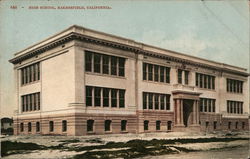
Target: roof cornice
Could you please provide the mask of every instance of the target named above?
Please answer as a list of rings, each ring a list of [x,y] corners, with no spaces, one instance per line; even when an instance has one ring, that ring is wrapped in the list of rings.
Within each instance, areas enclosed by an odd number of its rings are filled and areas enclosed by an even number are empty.
[[[27,52],[23,54],[19,53],[14,58],[9,60],[10,63],[16,64],[22,61],[27,59],[38,55],[46,51],[66,43],[73,40],[77,40],[102,45],[119,49],[133,52],[138,54],[142,54],[148,56],[165,59],[169,61],[171,61],[194,66],[201,67],[218,71],[222,71],[231,73],[244,76],[249,76],[250,74],[246,72],[230,69],[223,67],[226,66],[230,66],[222,63],[214,62],[217,66],[191,60],[173,56],[144,49],[144,46],[151,47],[151,46],[140,43],[136,43],[136,45],[132,45],[109,40],[105,39],[98,38],[93,36],[86,35],[79,33],[74,30],[71,30],[73,31],[65,35],[55,39],[56,40],[50,41],[50,42]],[[169,52],[169,50],[165,50],[160,48],[154,47],[156,50],[167,51]],[[231,66],[239,69],[243,69],[238,67],[233,66]],[[73,27],[79,27],[77,26],[73,26],[67,29],[67,30]],[[194,57],[194,58],[199,59],[201,58]],[[172,53],[177,53],[173,51],[172,51]],[[176,54],[180,54],[182,53],[178,53]],[[192,56],[186,55],[190,57]],[[203,60],[205,59],[200,59]],[[209,61],[212,62],[214,61]]]

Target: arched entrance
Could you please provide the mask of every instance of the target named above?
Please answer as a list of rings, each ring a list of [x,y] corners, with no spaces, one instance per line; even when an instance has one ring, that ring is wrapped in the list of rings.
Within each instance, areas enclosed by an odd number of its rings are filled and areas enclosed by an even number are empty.
[[[191,100],[184,100],[183,103],[183,122],[185,126],[186,127],[187,127],[192,124],[192,118],[193,106],[193,102],[195,101]]]

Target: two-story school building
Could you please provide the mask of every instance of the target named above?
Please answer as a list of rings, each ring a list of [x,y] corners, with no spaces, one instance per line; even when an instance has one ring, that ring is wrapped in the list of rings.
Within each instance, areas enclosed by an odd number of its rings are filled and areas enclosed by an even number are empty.
[[[152,46],[124,38],[74,25],[65,30],[26,49],[17,53],[10,61],[14,66],[16,89],[16,113],[14,119],[14,134],[52,134],[75,135],[104,134],[137,133],[179,131],[240,131],[248,129],[249,97],[249,74],[246,69],[200,58]]]

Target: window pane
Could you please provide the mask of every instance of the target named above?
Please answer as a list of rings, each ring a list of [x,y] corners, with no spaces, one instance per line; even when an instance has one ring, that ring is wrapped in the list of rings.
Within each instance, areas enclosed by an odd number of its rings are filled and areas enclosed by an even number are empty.
[[[170,95],[166,95],[166,110],[170,110]]]
[[[117,58],[113,56],[111,58],[111,75],[117,75]]]
[[[111,90],[107,88],[103,88],[103,106],[105,107],[109,107],[109,90]]]
[[[112,89],[111,92],[111,107],[117,107],[117,90],[116,89]]]
[[[119,106],[120,108],[124,108],[125,106],[125,90],[119,90]]]
[[[62,131],[65,132],[67,131],[67,122],[68,121],[64,120],[62,122]]]
[[[103,57],[103,74],[109,74],[109,56],[105,55],[101,56]]]
[[[153,109],[153,94],[151,93],[148,94],[149,98],[148,96],[149,100],[149,109]]]
[[[157,94],[155,94],[154,103],[155,101],[155,109],[158,110],[159,108],[159,95]]]
[[[147,109],[147,93],[143,92],[143,109]]]
[[[49,122],[50,132],[53,132],[54,130],[54,122],[52,121]]]
[[[164,82],[164,67],[162,66],[160,66],[160,82]]]
[[[153,79],[153,65],[152,64],[148,64],[148,80],[152,81]]]
[[[166,109],[164,108],[165,106],[164,98],[165,96],[164,95],[160,95],[161,109],[162,110]]]
[[[94,92],[95,98],[94,96],[95,106],[100,106],[101,104],[101,88],[97,87],[94,88]]]
[[[145,63],[143,63],[143,80],[146,80],[147,78],[147,64]]]
[[[100,73],[100,69],[101,55],[99,54],[94,54],[94,72],[99,73]]]
[[[92,106],[92,87],[88,86],[86,86],[86,106]]]
[[[159,69],[159,66],[155,65],[154,66],[154,81],[159,81],[159,71],[158,73]]]
[[[182,84],[182,70],[178,70],[178,83],[181,84]]]
[[[85,54],[85,71],[87,71],[91,72],[92,70],[92,53],[86,51]]]
[[[170,68],[166,67],[166,83],[170,83]]]
[[[125,76],[125,59],[123,58],[119,58],[119,76]]]

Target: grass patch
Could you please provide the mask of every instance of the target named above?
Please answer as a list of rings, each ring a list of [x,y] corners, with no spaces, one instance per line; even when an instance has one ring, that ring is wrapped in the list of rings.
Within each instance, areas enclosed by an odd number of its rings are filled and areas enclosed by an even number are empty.
[[[44,146],[33,143],[26,143],[18,142],[4,141],[2,142],[1,143],[1,156],[5,156],[13,154],[22,153],[26,152],[27,154],[27,150],[42,150],[47,148]]]
[[[62,142],[66,144],[71,143],[77,143],[81,141],[78,139],[72,139],[70,140],[63,140],[59,141]]]
[[[85,141],[85,142],[92,143],[103,143],[103,142],[100,138],[96,138],[94,139],[90,139]]]

